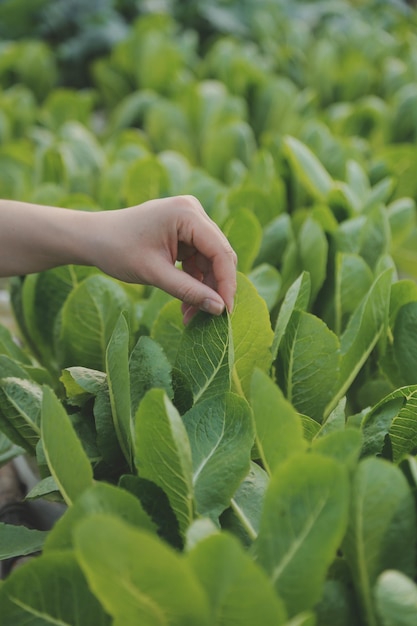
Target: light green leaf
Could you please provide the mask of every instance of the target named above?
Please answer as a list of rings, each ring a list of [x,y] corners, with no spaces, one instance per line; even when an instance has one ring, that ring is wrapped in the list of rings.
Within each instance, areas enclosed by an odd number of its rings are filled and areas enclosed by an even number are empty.
[[[371,287],[373,280],[372,272],[369,266],[361,256],[349,253],[337,253],[336,257],[335,284],[335,331],[338,336],[346,324],[347,318],[359,305],[362,300],[366,295]]]
[[[107,375],[103,372],[83,367],[74,366],[63,370],[60,380],[64,385],[68,402],[76,406],[83,406],[90,398],[95,397],[106,384],[107,380]]]
[[[269,313],[273,309],[277,302],[281,288],[282,281],[279,271],[274,267],[266,263],[262,263],[253,269],[248,276],[248,277],[257,290],[260,296],[266,301]]]
[[[375,590],[375,595],[378,615],[383,626],[414,626],[417,622],[417,586],[413,580],[399,571],[391,570],[387,570],[381,574],[377,580]]]
[[[301,419],[293,407],[284,397],[280,389],[269,376],[257,368],[253,373],[251,389],[251,403],[255,420],[257,449],[260,454],[264,467],[270,475],[279,464],[287,459],[290,455],[304,451],[306,443],[303,437],[303,431]]]
[[[287,398],[299,412],[307,415],[320,422],[326,414],[326,407],[333,397],[336,389],[340,363],[340,345],[337,337],[325,324],[321,319],[309,313],[295,310],[287,326],[285,334],[281,342],[277,363],[277,375],[279,383]]]
[[[311,448],[312,452],[318,453],[324,456],[328,456],[340,462],[345,464],[351,469],[355,468],[359,458],[362,446],[362,435],[360,431],[356,429],[350,428],[343,431],[335,431],[314,440]]]
[[[385,569],[396,569],[411,577],[415,576],[416,515],[413,495],[402,472],[392,464],[379,459],[369,458],[360,463],[354,477],[349,523],[343,549],[350,568],[357,595],[361,605],[364,619],[371,626],[377,626],[376,610],[372,591],[378,577]]]
[[[133,206],[155,198],[166,196],[169,186],[169,182],[167,173],[164,167],[153,154],[134,161],[127,170],[123,187],[123,195],[127,206]]]
[[[216,396],[230,390],[232,368],[233,364],[233,347],[229,319],[228,315],[214,316],[200,312],[193,318],[184,331],[179,347],[175,367],[189,383],[195,403],[204,399]]]
[[[322,227],[312,218],[307,218],[304,222],[298,234],[298,251],[300,258],[302,269],[309,272],[311,283],[311,301],[315,301],[317,295],[324,282],[327,272],[328,242]]]
[[[233,380],[238,392],[242,391],[249,399],[252,374],[256,367],[267,372],[272,364],[271,347],[273,336],[269,314],[266,304],[248,278],[238,273],[238,286],[235,301],[235,306],[231,318],[233,336],[235,367],[233,375]]]
[[[181,310],[181,303],[177,300],[172,300],[164,305],[160,311],[153,324],[151,330],[151,336],[163,349],[170,363],[173,365],[176,360],[179,347],[184,330],[183,316]]]
[[[387,212],[393,246],[396,247],[400,246],[407,238],[414,227],[416,222],[416,204],[413,198],[403,197],[391,203],[387,208]]]
[[[151,388],[156,387],[163,389],[171,400],[173,396],[171,377],[171,367],[161,347],[153,340],[149,336],[140,337],[129,358],[130,394],[131,410],[132,414],[135,414],[141,400],[147,391]]]
[[[183,419],[188,435],[191,448],[193,468],[193,488],[197,512],[201,515],[216,518],[229,506],[232,496],[249,470],[251,451],[254,440],[254,431],[252,414],[249,406],[244,399],[234,394],[228,393],[199,403],[184,415]]]
[[[247,208],[243,207],[233,212],[232,216],[227,220],[223,227],[223,231],[229,240],[238,257],[238,270],[245,274],[251,270],[261,244],[262,236],[262,228],[255,214]]]
[[[304,271],[291,286],[288,290],[282,303],[275,327],[272,349],[272,356],[274,361],[277,356],[279,347],[294,309],[306,310],[310,301],[311,287],[311,282],[309,274]]]
[[[198,543],[187,555],[187,560],[193,569],[201,585],[208,595],[211,611],[210,625],[215,626],[229,626],[234,623],[243,626],[252,626],[257,623],[266,626],[279,626],[286,623],[286,612],[283,604],[280,600],[263,570],[256,565],[234,537],[223,534],[215,534]]]
[[[417,362],[416,358],[417,340],[416,324],[417,318],[417,302],[410,302],[405,304],[398,310],[393,331],[394,338],[393,347],[393,355],[399,371],[403,385],[411,385],[417,383]]]
[[[136,438],[135,461],[139,476],[151,480],[164,490],[177,517],[181,531],[184,535],[193,517],[193,475],[190,445],[185,427],[179,414],[162,389],[151,389],[145,396],[140,404],[135,417],[136,429]]]
[[[123,313],[121,313],[114,329],[107,347],[105,358],[110,401],[114,427],[120,447],[129,466],[133,468],[133,426],[131,413],[130,394],[130,384],[128,352],[129,350],[129,329]]]
[[[106,348],[121,311],[129,310],[130,304],[124,289],[113,280],[101,275],[93,275],[82,282],[69,295],[62,309],[57,340],[57,353],[61,367],[82,366],[103,371],[105,370],[105,356]]]
[[[93,473],[90,463],[81,443],[76,434],[66,411],[51,389],[44,387],[42,405],[42,415],[41,428],[43,449],[49,469],[57,484],[65,501],[69,506],[85,490],[93,484]]]
[[[41,550],[48,535],[48,531],[43,531],[31,529],[24,526],[19,526],[10,524],[0,523],[0,560],[6,559],[17,556],[32,554]]]
[[[298,455],[291,458],[279,466],[271,479],[265,498],[259,534],[255,544],[257,560],[266,570],[277,591],[284,601],[290,617],[313,607],[321,597],[326,574],[345,533],[348,516],[349,494],[349,486],[347,474],[343,467],[333,459],[312,455]]]
[[[99,482],[83,492],[71,508],[67,510],[55,524],[48,537],[44,547],[45,551],[67,550],[74,547],[73,534],[79,522],[92,514],[102,513],[111,514],[118,516],[129,524],[150,532],[155,532],[155,527],[149,516],[145,512],[139,500],[134,496],[125,490],[103,482]]]
[[[256,539],[259,531],[261,512],[265,494],[269,481],[268,475],[258,464],[251,462],[249,473],[242,482],[231,500],[231,509],[227,512],[234,516],[243,530],[246,538],[251,542]],[[230,514],[226,526],[230,527]],[[226,523],[223,515],[222,524]]]
[[[284,140],[285,151],[296,176],[311,194],[316,198],[323,201],[331,189],[333,184],[333,180],[321,163],[308,147],[300,141],[294,137],[286,136]]]
[[[108,515],[98,514],[90,517],[79,524],[75,531],[76,553],[89,584],[107,612],[114,618],[114,626],[192,626],[209,626],[208,607],[206,595],[187,562],[175,551],[158,539],[146,532],[134,528],[118,519]]]
[[[341,351],[340,374],[335,395],[326,408],[325,415],[332,411],[339,400],[343,397],[372,351],[388,321],[388,308],[391,285],[391,270],[386,270],[376,278],[370,290],[352,316],[341,338]]]

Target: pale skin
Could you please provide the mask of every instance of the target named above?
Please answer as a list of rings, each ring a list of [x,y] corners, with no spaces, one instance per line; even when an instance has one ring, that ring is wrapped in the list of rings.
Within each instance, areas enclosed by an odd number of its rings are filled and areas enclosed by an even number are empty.
[[[210,219],[198,200],[192,196],[177,196],[168,198],[152,200],[136,206],[112,211],[87,212],[6,200],[0,200],[0,278],[39,272],[61,265],[72,264],[95,266],[114,278],[127,282],[156,286],[182,301],[183,323],[188,322],[199,309],[218,316],[225,309],[232,311],[236,285],[236,256],[227,239],[216,224]],[[182,271],[176,265],[177,261],[182,261]]]

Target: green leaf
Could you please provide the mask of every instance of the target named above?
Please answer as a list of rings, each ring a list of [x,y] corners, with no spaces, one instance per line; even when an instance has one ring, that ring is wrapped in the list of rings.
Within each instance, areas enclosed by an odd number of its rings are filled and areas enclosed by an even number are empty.
[[[149,155],[135,161],[130,165],[126,173],[123,189],[123,195],[127,206],[133,206],[149,200],[167,195],[169,183],[167,172],[163,166],[154,155]]]
[[[130,309],[130,303],[123,288],[113,280],[101,275],[93,275],[82,282],[69,295],[62,309],[57,340],[57,351],[59,362],[62,368],[73,366],[82,366],[103,371],[105,370],[105,356],[106,348],[121,311]]]
[[[367,294],[353,314],[341,338],[341,351],[340,374],[337,386],[337,391],[325,410],[325,416],[334,408],[339,400],[343,397],[372,351],[388,321],[388,308],[392,274],[390,268],[378,276]]]
[[[284,140],[285,151],[296,176],[300,181],[313,196],[320,200],[325,200],[333,185],[333,181],[329,174],[317,158],[306,145],[294,137],[286,136]]]
[[[334,558],[345,532],[348,518],[349,486],[347,475],[343,467],[332,459],[318,456],[300,455],[291,458],[278,467],[271,479],[265,498],[259,534],[255,544],[257,560],[266,570],[277,591],[284,601],[290,617],[300,612],[314,607],[321,596],[327,570]]]
[[[313,218],[307,218],[304,222],[298,234],[298,251],[300,258],[302,269],[309,272],[311,283],[311,293],[310,297],[312,302],[315,301],[316,297],[324,282],[327,272],[328,245],[326,236],[321,226]]]
[[[387,570],[378,577],[376,584],[375,593],[378,615],[383,626],[414,626],[417,621],[417,586],[414,581],[399,571],[391,570]]]
[[[215,626],[228,626],[235,623],[241,626],[252,626],[256,624],[279,626],[286,623],[286,612],[283,604],[280,600],[263,570],[258,567],[243,549],[236,539],[225,534],[215,534],[199,542],[188,554],[187,559],[194,571],[201,585],[208,595],[211,610],[210,625]]]
[[[299,416],[293,407],[284,397],[280,389],[269,376],[257,368],[253,373],[251,389],[251,403],[255,420],[257,449],[260,454],[264,467],[270,475],[279,464],[287,459],[290,455],[304,451],[306,443],[303,437],[302,423]]]
[[[177,517],[182,532],[184,535],[193,517],[193,491],[191,449],[186,430],[179,414],[162,389],[151,389],[145,396],[140,404],[135,417],[136,434],[135,462],[140,477],[146,478],[152,481],[164,490]]]
[[[248,278],[239,273],[235,305],[231,318],[233,336],[235,368],[233,374],[233,380],[239,392],[243,392],[245,396],[249,399],[252,375],[255,367],[267,372],[271,365],[272,360],[270,351],[273,337],[268,309],[265,302],[260,296]]]
[[[74,547],[73,534],[79,522],[92,514],[104,513],[118,516],[131,525],[150,532],[155,532],[155,526],[141,505],[138,499],[123,489],[101,482],[85,490],[73,505],[61,517],[55,524],[47,539],[44,547],[45,551],[67,550]]]
[[[385,397],[368,412],[363,421],[364,445],[363,454],[372,454],[381,455],[384,451],[387,436],[390,443],[390,450],[393,462],[399,463],[409,454],[414,454],[417,446],[417,385],[400,388]]]
[[[394,338],[393,347],[393,353],[403,385],[411,385],[417,383],[417,376],[416,371],[417,363],[416,358],[417,336],[416,328],[417,314],[417,302],[410,302],[405,304],[398,310],[393,331]]]
[[[23,350],[19,347],[18,343],[14,340],[12,335],[9,329],[4,326],[0,324],[0,353],[8,356],[18,362],[29,365],[32,364],[28,354]]]
[[[75,531],[76,553],[89,584],[106,610],[114,619],[114,626],[178,626],[209,625],[207,600],[204,592],[187,562],[176,552],[159,540],[148,533],[134,528],[116,518],[101,513],[90,517],[79,524]]]
[[[269,313],[273,309],[277,302],[281,288],[282,282],[280,274],[276,268],[266,263],[262,263],[256,267],[249,273],[248,277],[261,297],[265,300]]]
[[[42,416],[41,427],[43,448],[49,469],[57,484],[65,501],[69,505],[80,496],[82,492],[93,484],[93,473],[90,463],[76,434],[66,411],[50,388],[44,387],[42,405]],[[75,466],[77,471],[72,471]]]
[[[0,586],[0,612],[3,623],[18,626],[36,625],[43,626],[49,625],[64,626],[68,625],[91,626],[111,626],[110,618],[104,611],[101,605],[91,591],[83,574],[73,554],[66,552],[56,552],[33,559],[15,572]]]
[[[172,300],[163,306],[155,320],[151,330],[151,336],[163,349],[169,361],[172,365],[175,363],[179,347],[184,330],[183,317],[181,310],[181,303],[177,300]]]
[[[232,364],[233,366],[233,346],[232,342],[229,317],[226,313],[220,316],[213,316],[200,312],[193,318],[184,331],[179,347],[175,366],[189,384],[191,389],[194,403],[204,399],[216,396],[230,390]]]
[[[314,440],[311,448],[312,452],[318,453],[324,456],[328,456],[340,462],[345,464],[351,469],[355,468],[359,458],[362,446],[362,435],[360,431],[351,427],[343,431],[335,431]]]
[[[0,560],[6,559],[17,556],[29,555],[42,550],[43,546],[48,535],[48,531],[43,531],[31,529],[24,526],[19,526],[10,524],[0,523]]]
[[[255,214],[248,209],[243,207],[233,212],[232,216],[226,221],[223,227],[223,231],[238,256],[238,270],[245,274],[251,270],[261,244],[262,236],[262,228]]]
[[[416,545],[416,515],[413,495],[402,472],[392,464],[379,459],[369,458],[360,463],[354,476],[349,524],[343,550],[351,570],[357,596],[361,604],[364,620],[371,626],[378,624],[372,591],[378,577],[385,569],[396,569],[414,578],[415,572],[415,564],[414,553]]]
[[[88,400],[96,396],[106,385],[107,377],[104,372],[83,367],[74,366],[63,370],[62,374],[60,379],[64,386],[69,404],[82,407]]]
[[[236,491],[231,501],[231,508],[224,513],[221,520],[222,527],[229,528],[241,537],[243,533],[243,543],[250,543],[256,539],[259,531],[261,511],[265,494],[269,481],[268,475],[258,464],[251,462],[249,472]],[[239,526],[236,531],[236,524]]]
[[[171,376],[171,367],[161,347],[152,339],[146,336],[140,337],[129,358],[130,394],[131,410],[132,414],[135,414],[140,402],[148,390],[154,387],[164,389],[169,398],[172,400],[173,394]]]
[[[24,449],[16,445],[10,440],[7,437],[3,432],[0,432],[0,466],[7,463],[14,458],[20,456],[25,452]]]
[[[129,466],[133,467],[133,426],[131,413],[130,394],[130,383],[128,354],[129,348],[129,328],[122,312],[115,326],[106,350],[106,369],[110,401],[114,427],[120,447]]]
[[[228,393],[199,403],[183,416],[191,448],[193,468],[193,488],[197,512],[202,516],[208,516],[215,519],[229,506],[232,496],[249,470],[250,459],[254,438],[253,418],[250,408],[244,399],[234,394]]]
[[[292,315],[281,343],[277,363],[277,374],[279,383],[287,398],[299,412],[306,414],[321,423],[326,413],[326,407],[333,397],[336,389],[340,363],[340,347],[338,339],[334,333],[330,331],[321,319],[311,314],[296,310]]]
[[[23,448],[31,454],[33,454],[40,436],[40,413],[42,392],[40,386],[29,380],[10,376],[5,378],[0,378],[0,423],[7,437],[17,445]]]
[[[272,349],[272,356],[274,361],[276,359],[281,341],[285,333],[292,314],[295,309],[306,310],[310,301],[311,285],[310,275],[304,271],[291,286],[286,293],[284,300],[281,306],[275,327]]]
[[[359,305],[370,289],[373,282],[373,277],[372,272],[369,266],[361,256],[355,254],[345,253],[337,253],[336,258],[335,291],[335,331],[338,336],[345,326],[348,317]]]

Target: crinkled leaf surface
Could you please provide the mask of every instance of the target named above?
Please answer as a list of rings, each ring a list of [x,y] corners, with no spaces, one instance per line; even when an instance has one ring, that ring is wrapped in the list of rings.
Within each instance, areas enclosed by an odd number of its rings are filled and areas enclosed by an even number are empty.
[[[252,414],[249,406],[243,398],[231,393],[225,394],[199,403],[183,416],[191,448],[193,467],[193,486],[197,512],[203,516],[218,517],[229,504],[234,493],[249,470],[250,457],[254,439],[254,430]]]
[[[265,498],[259,534],[255,544],[257,560],[266,570],[278,593],[284,601],[290,616],[313,607],[321,595],[327,570],[333,560],[345,532],[348,518],[349,488],[347,474],[342,466],[332,459],[314,455],[298,455],[290,457],[285,463],[279,465],[271,479]]]
[[[230,327],[229,317],[226,313],[220,316],[213,316],[199,312],[191,321],[184,332],[179,346],[176,363],[176,368],[188,383],[191,390],[194,403],[204,399],[216,396],[230,390],[233,361],[233,346]]]
[[[86,279],[71,291],[62,308],[58,326],[56,349],[60,367],[82,366],[105,371],[105,358],[106,348],[121,311],[130,309],[129,300],[123,288],[113,280],[101,275],[93,275]]]
[[[190,444],[185,427],[179,414],[162,389],[151,389],[145,396],[140,404],[135,418],[136,432],[135,462],[140,477],[146,478],[152,481],[164,490],[177,517],[183,535],[193,518],[193,476]]]
[[[292,315],[281,343],[277,363],[277,374],[279,383],[285,393],[287,398],[299,412],[306,414],[319,422],[323,420],[326,408],[336,392],[340,362],[340,345],[337,337],[325,324],[321,319],[311,314],[296,310]]]
[[[118,519],[108,515],[96,514],[81,522],[75,531],[76,553],[90,586],[108,612],[113,616],[115,626],[190,626],[209,626],[207,597],[189,565],[179,554],[151,534],[134,528]]]

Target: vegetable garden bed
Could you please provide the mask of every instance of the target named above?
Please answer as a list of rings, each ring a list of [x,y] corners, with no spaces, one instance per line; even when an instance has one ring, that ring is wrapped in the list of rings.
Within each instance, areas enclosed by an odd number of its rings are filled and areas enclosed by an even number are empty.
[[[28,496],[62,501],[69,507],[50,533],[0,525],[0,557],[44,551],[0,584],[0,625],[124,625],[416,626],[417,620],[416,554],[417,415],[417,254],[416,250],[417,148],[417,17],[403,2],[265,2],[225,2],[171,3],[163,15],[142,11],[130,24],[126,17],[134,3],[117,3],[127,29],[107,53],[92,58],[87,82],[76,89],[60,82],[62,59],[52,41],[21,39],[0,42],[0,196],[87,210],[113,209],[165,195],[194,193],[227,235],[239,256],[238,290],[234,314],[214,318],[201,313],[184,329],[179,303],[157,289],[120,283],[91,268],[69,266],[11,280],[10,294],[21,346],[4,326],[0,326],[0,462],[24,453],[36,459],[41,480]]]

